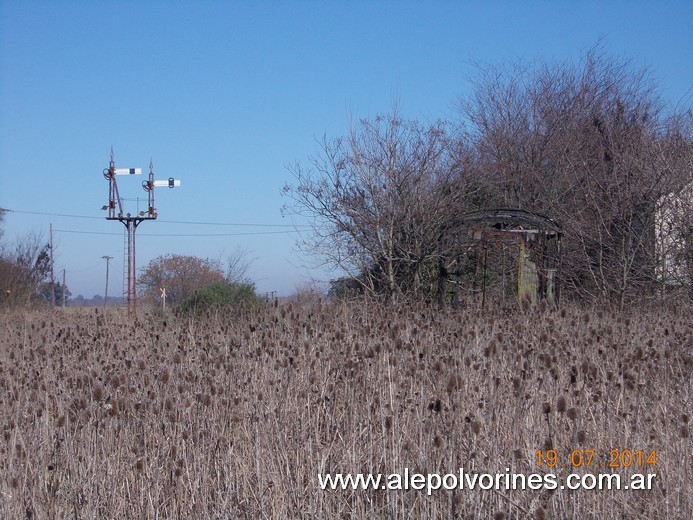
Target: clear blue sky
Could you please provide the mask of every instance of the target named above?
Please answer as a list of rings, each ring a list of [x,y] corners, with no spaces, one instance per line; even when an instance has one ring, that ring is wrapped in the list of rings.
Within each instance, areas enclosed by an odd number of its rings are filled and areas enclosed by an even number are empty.
[[[0,1],[0,207],[11,209],[4,222],[6,244],[33,230],[48,238],[49,224],[53,223],[57,271],[66,270],[68,285],[74,296],[103,294],[105,271],[104,255],[112,256],[109,294],[115,294],[122,283],[123,240],[121,223],[106,221],[100,208],[108,201],[108,184],[102,176],[113,145],[117,166],[147,168],[151,158],[157,178],[181,178],[181,188],[156,190],[159,221],[142,223],[138,231],[137,252],[139,268],[160,254],[173,253],[223,259],[240,245],[255,259],[249,272],[260,290],[290,294],[298,284],[322,274],[312,273],[294,247],[296,236],[286,227],[175,224],[166,221],[277,225],[293,224],[281,217],[281,186],[292,178],[286,166],[318,152],[317,137],[345,135],[350,119],[386,114],[397,99],[404,117],[425,121],[455,117],[454,102],[469,93],[470,60],[496,63],[515,58],[550,61],[576,58],[603,38],[605,52],[651,69],[670,105],[690,105],[693,76],[693,2],[620,2],[304,1],[263,2],[245,1]],[[146,197],[137,177],[120,180],[121,195],[129,198]]]

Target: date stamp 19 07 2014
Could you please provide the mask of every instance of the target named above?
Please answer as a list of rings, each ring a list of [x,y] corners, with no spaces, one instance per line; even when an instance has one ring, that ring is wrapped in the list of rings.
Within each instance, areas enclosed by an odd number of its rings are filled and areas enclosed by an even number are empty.
[[[577,449],[563,453],[553,449],[547,450],[536,450],[535,454],[538,467],[547,467],[551,468],[558,467],[586,468],[593,467],[620,468],[637,467],[635,468],[653,467],[657,466],[657,455],[656,450],[624,449],[611,449],[607,452],[599,453],[593,449]]]

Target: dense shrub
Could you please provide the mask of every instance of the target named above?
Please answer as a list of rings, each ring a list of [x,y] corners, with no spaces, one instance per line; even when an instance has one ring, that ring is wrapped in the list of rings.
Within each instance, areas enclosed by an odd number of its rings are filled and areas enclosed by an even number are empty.
[[[224,281],[219,281],[198,289],[194,294],[182,301],[180,307],[183,312],[188,313],[197,313],[204,312],[210,309],[218,307],[238,305],[242,303],[253,303],[257,302],[257,296],[255,290],[254,284],[248,283],[231,283]]]

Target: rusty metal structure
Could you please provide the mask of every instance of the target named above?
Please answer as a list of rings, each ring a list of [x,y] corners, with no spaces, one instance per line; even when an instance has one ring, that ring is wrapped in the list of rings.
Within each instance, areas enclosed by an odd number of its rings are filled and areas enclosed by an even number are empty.
[[[445,270],[445,279],[440,285],[446,289],[452,285],[452,302],[455,307],[459,301],[459,290],[464,290],[465,294],[484,308],[491,299],[503,304],[515,299],[535,303],[539,300],[560,301],[560,276],[562,228],[557,222],[546,216],[519,209],[500,208],[477,211],[461,216],[450,227],[455,230],[454,258],[448,259],[450,268]]]
[[[124,262],[127,266],[124,270],[124,282],[123,293],[126,300],[129,314],[136,314],[137,302],[136,277],[136,230],[141,223],[148,220],[156,220],[157,216],[154,200],[154,188],[158,186],[166,186],[172,188],[180,185],[180,181],[172,178],[162,181],[154,179],[153,164],[150,159],[149,175],[148,180],[142,182],[142,187],[148,194],[148,200],[147,211],[140,211],[134,215],[124,212],[122,200],[118,189],[117,176],[124,175],[141,175],[141,168],[116,168],[115,165],[113,149],[111,148],[109,167],[103,170],[104,177],[109,183],[109,196],[108,205],[103,208],[108,210],[107,220],[116,220],[121,222],[125,227],[126,240],[125,241],[126,261]]]

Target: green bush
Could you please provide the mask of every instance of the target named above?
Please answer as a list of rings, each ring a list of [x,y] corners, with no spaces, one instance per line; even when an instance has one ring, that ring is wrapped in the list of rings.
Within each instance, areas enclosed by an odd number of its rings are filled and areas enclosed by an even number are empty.
[[[183,312],[188,313],[198,313],[205,312],[213,308],[243,304],[256,303],[258,300],[255,290],[254,284],[248,283],[230,283],[225,281],[214,283],[199,289],[192,295],[181,302],[180,307]]]

